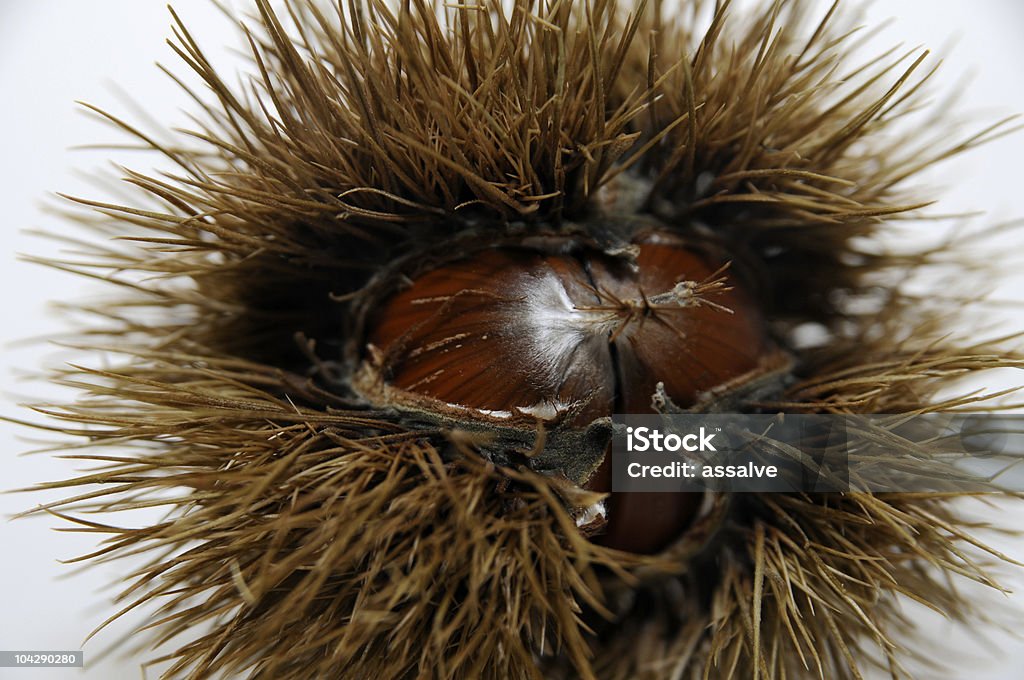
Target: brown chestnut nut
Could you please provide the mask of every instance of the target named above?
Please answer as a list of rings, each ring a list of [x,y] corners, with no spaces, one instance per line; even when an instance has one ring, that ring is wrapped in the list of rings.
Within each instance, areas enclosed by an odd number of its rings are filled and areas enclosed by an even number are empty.
[[[681,408],[693,406],[702,395],[755,370],[770,347],[764,321],[750,295],[726,276],[726,264],[671,238],[648,237],[633,246],[630,256],[611,256],[595,248],[545,250],[523,246],[496,246],[441,265],[414,278],[409,286],[386,301],[371,322],[368,337],[384,379],[397,388],[494,415],[531,414],[544,418],[565,417],[570,426],[582,427],[595,419],[615,413],[653,413],[652,401],[661,383],[664,395]],[[680,535],[695,516],[702,495],[690,493],[617,493],[606,500],[604,532],[594,539],[611,547],[639,553],[658,552]],[[611,491],[610,455],[584,484],[596,491]]]

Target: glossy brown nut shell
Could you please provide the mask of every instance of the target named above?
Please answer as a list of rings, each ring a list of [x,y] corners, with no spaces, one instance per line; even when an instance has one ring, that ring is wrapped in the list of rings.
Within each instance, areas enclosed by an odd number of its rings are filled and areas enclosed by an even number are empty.
[[[678,243],[653,239],[640,243],[634,261],[593,250],[553,254],[525,248],[496,247],[447,263],[414,279],[411,285],[390,298],[373,318],[368,340],[378,350],[385,379],[396,387],[456,405],[503,414],[517,410],[546,417],[560,415],[577,427],[613,413],[649,413],[658,382],[680,408],[695,404],[701,394],[754,370],[768,349],[764,323],[750,296],[720,271],[723,264]],[[657,552],[681,534],[698,509],[700,494],[618,493],[608,498],[606,531],[595,540],[609,546],[640,553]],[[610,456],[585,485],[599,491],[610,491]]]

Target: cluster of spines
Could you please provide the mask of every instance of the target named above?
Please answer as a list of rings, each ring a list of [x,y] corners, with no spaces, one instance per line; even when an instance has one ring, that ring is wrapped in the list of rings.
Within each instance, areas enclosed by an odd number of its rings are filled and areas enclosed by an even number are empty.
[[[923,204],[904,195],[916,172],[993,134],[935,147],[931,138],[885,135],[920,96],[922,58],[883,56],[844,72],[852,34],[838,29],[834,6],[815,29],[796,28],[806,2],[775,2],[763,11],[734,19],[728,3],[690,2],[674,21],[662,7],[625,9],[612,0],[447,7],[412,1],[395,10],[377,0],[330,9],[302,0],[287,1],[290,29],[264,0],[257,0],[259,31],[244,29],[255,69],[248,90],[229,87],[179,20],[175,49],[213,96],[191,91],[204,114],[197,130],[166,143],[116,118],[110,120],[178,165],[173,176],[126,175],[143,196],[135,206],[78,200],[99,211],[102,231],[126,236],[130,245],[95,245],[89,261],[59,264],[130,288],[125,304],[93,310],[101,319],[88,344],[126,359],[111,369],[71,368],[56,377],[82,389],[81,402],[43,411],[64,421],[63,432],[91,439],[97,452],[71,455],[103,466],[55,487],[88,489],[50,509],[111,537],[91,559],[155,550],[123,595],[131,603],[159,602],[163,640],[212,621],[214,628],[173,650],[174,673],[250,672],[255,677],[296,678],[347,672],[353,677],[412,677],[427,667],[438,677],[662,677],[666,674],[785,677],[805,672],[855,678],[865,640],[897,674],[901,621],[893,599],[904,594],[961,618],[967,609],[942,576],[950,572],[991,583],[962,544],[973,544],[944,496],[754,498],[720,535],[717,569],[627,555],[593,546],[577,534],[566,508],[583,502],[578,491],[529,470],[501,470],[476,456],[466,433],[407,429],[390,411],[361,405],[346,388],[352,304],[377,267],[462,231],[494,235],[583,224],[601,208],[599,191],[626,177],[646,189],[638,208],[685,233],[704,234],[731,250],[766,282],[763,302],[784,341],[790,328],[807,321],[825,324],[833,342],[802,357],[798,379],[773,406],[804,410],[909,412],[932,407],[934,391],[963,374],[1018,362],[995,344],[958,345],[918,318],[927,333],[914,338],[896,292],[885,315],[863,319],[841,305],[846,297],[873,291],[880,271],[915,268],[928,258],[866,254],[853,244]],[[155,527],[126,528],[88,520],[83,514],[158,504],[172,509]],[[602,596],[623,585],[649,609],[611,604]],[[644,590],[684,592],[673,610],[658,610]],[[666,573],[654,586],[636,574]]]

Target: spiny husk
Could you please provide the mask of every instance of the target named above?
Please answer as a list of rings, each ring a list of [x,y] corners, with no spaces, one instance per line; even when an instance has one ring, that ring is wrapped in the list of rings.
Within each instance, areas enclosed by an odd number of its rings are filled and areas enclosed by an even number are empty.
[[[125,176],[141,193],[131,206],[77,199],[96,213],[79,219],[122,242],[74,242],[91,252],[82,262],[48,262],[130,289],[124,300],[87,309],[99,319],[81,345],[123,359],[107,370],[72,367],[55,376],[83,392],[77,403],[40,409],[95,450],[70,456],[102,464],[83,476],[42,486],[85,489],[47,508],[109,538],[88,560],[152,551],[153,561],[127,577],[126,605],[160,602],[159,637],[183,636],[167,676],[507,678],[858,677],[860,666],[877,662],[898,675],[910,624],[900,613],[896,596],[905,595],[962,620],[969,612],[948,577],[955,574],[990,585],[984,554],[944,494],[745,496],[725,500],[726,518],[672,554],[645,557],[612,551],[582,540],[573,519],[595,496],[531,467],[531,450],[509,451],[506,466],[495,466],[485,431],[415,425],[395,409],[369,405],[349,388],[359,355],[359,310],[375,271],[437,245],[537,234],[577,235],[613,250],[618,245],[592,225],[641,213],[687,236],[716,241],[754,279],[779,343],[797,356],[796,376],[784,391],[744,408],[834,412],[910,412],[970,405],[972,398],[941,402],[934,394],[967,373],[1021,363],[999,343],[959,343],[943,334],[936,311],[907,299],[890,282],[933,261],[933,252],[891,255],[864,240],[922,203],[905,192],[917,171],[998,133],[998,127],[952,144],[894,126],[919,103],[921,59],[888,56],[849,67],[850,36],[832,10],[817,29],[799,25],[808,3],[780,1],[750,15],[731,16],[729,4],[685,3],[681,11],[620,7],[614,0],[444,7],[409,1],[396,10],[376,1],[329,8],[304,0],[286,2],[292,28],[260,0],[255,28],[246,30],[256,73],[244,89],[230,87],[178,21],[176,49],[213,95],[193,93],[203,113],[196,130],[165,142],[112,116],[110,120],[177,164],[177,174]],[[87,514],[152,506],[170,508],[159,525],[132,528],[93,521]],[[810,350],[793,345],[793,332],[807,322],[825,327],[829,340]]]

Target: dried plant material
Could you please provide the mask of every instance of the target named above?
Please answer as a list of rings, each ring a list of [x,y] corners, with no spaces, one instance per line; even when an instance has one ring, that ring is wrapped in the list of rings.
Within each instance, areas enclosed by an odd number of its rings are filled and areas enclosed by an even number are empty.
[[[385,303],[449,261],[510,247],[585,249],[643,270],[642,234],[664,234],[725,257],[695,278],[671,276],[654,289],[584,305],[620,319],[606,330],[612,345],[639,325],[686,313],[753,324],[737,350],[752,359],[681,396],[669,380],[646,386],[638,408],[749,412],[908,413],[987,405],[982,396],[936,397],[962,376],[1022,362],[1005,344],[948,336],[942,309],[903,294],[898,280],[946,259],[949,249],[894,254],[878,246],[876,236],[928,203],[912,184],[919,171],[1006,131],[1002,124],[951,142],[940,125],[900,126],[919,105],[929,70],[925,54],[889,52],[857,63],[853,27],[832,7],[817,25],[803,25],[810,3],[779,1],[747,13],[698,0],[676,6],[486,0],[480,5],[286,0],[282,14],[260,0],[245,30],[254,69],[242,86],[212,66],[180,20],[173,47],[199,80],[180,80],[200,109],[195,128],[166,142],[109,114],[110,122],[177,165],[165,176],[126,171],[139,199],[126,205],[78,198],[82,222],[117,241],[93,238],[82,261],[48,263],[125,289],[117,302],[85,310],[97,318],[79,344],[117,359],[106,369],[71,366],[53,377],[80,390],[78,402],[38,408],[86,446],[67,455],[98,466],[73,479],[41,485],[75,494],[44,508],[106,537],[89,562],[145,552],[153,559],[126,579],[123,606],[157,605],[154,642],[174,640],[167,677],[339,678],[856,678],[870,665],[903,677],[913,627],[897,605],[903,595],[964,622],[973,613],[955,589],[954,575],[997,588],[986,567],[1003,556],[976,541],[952,504],[957,494],[710,494],[687,511],[684,530],[670,546],[644,554],[599,544],[619,501],[592,481],[606,458],[610,422],[577,394],[552,414],[414,393],[385,374],[395,357],[369,343]],[[153,526],[123,527],[91,515],[165,505],[167,517]],[[503,292],[468,286],[414,298],[447,310],[465,298],[501,301]],[[718,353],[712,337],[676,332],[664,349]],[[443,352],[463,338],[449,333],[422,341],[429,351]],[[523,365],[496,351],[490,362],[517,380]],[[803,348],[796,335],[808,323],[822,330],[823,342]],[[604,385],[613,404],[623,377]]]

